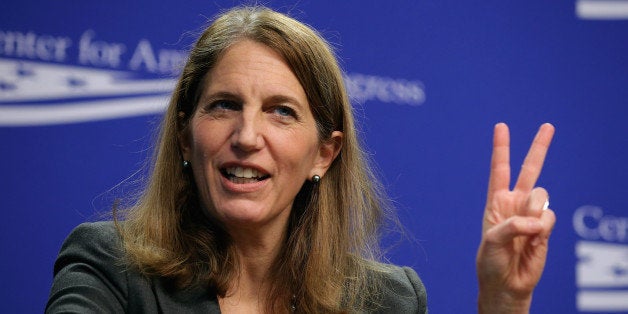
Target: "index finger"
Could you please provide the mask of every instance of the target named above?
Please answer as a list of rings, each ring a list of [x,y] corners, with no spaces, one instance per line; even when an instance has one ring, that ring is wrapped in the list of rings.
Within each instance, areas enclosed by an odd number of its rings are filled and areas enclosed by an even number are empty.
[[[490,200],[495,192],[504,189],[509,189],[510,179],[510,138],[508,126],[504,123],[499,123],[495,125],[493,141],[493,147],[489,180],[488,195],[488,199]]]
[[[549,123],[544,123],[539,129],[533,141],[527,154],[518,177],[514,190],[531,191],[534,187],[539,176],[544,163],[545,158],[555,131],[554,126]]]

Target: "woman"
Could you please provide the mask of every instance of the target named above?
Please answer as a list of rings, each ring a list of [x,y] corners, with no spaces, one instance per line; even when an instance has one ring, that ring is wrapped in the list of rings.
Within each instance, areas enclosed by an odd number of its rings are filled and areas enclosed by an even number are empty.
[[[247,7],[227,11],[214,21],[196,43],[175,89],[163,123],[150,182],[138,203],[127,211],[123,222],[80,225],[66,240],[55,266],[55,278],[46,312],[76,311],[137,312],[220,312],[228,313],[347,312],[426,313],[426,295],[421,281],[413,270],[376,262],[379,256],[377,230],[388,214],[388,203],[368,165],[356,137],[350,106],[339,67],[328,45],[315,31],[297,21],[262,7]],[[508,191],[508,135],[505,125],[498,125],[482,242],[478,255],[481,310],[493,313],[496,301],[507,310],[526,310],[543,267],[553,215],[541,209],[548,195],[541,189],[532,190],[553,131],[550,125],[542,127],[524,168],[524,181],[513,191]]]

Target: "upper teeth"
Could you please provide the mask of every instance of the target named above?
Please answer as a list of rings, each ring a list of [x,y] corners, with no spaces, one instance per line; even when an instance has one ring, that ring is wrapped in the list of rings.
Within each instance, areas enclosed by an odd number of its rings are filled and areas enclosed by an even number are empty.
[[[262,174],[257,170],[252,168],[236,167],[230,167],[226,169],[227,174],[233,175],[237,177],[248,178],[257,178],[262,176]]]

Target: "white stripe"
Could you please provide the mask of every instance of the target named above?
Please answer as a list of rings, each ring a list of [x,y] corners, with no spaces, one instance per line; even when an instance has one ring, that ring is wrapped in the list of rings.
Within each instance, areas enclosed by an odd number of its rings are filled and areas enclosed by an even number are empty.
[[[576,13],[579,18],[584,19],[628,19],[628,1],[617,1],[610,0],[606,1],[602,0],[578,0],[576,6]]]
[[[70,105],[48,105],[0,106],[0,126],[27,126],[50,125],[74,123],[113,119],[161,113],[165,110],[168,99],[168,95],[157,96],[97,101],[83,102]]]
[[[580,311],[594,311],[598,312],[600,311],[609,312],[614,311],[616,312],[628,310],[628,291],[580,291],[577,295],[577,309]]]
[[[41,62],[25,61],[20,61],[0,58],[0,71],[4,80],[14,84],[17,88],[0,90],[0,103],[9,104],[17,102],[27,102],[57,100],[83,97],[128,96],[144,94],[169,93],[173,90],[177,80],[173,78],[151,79],[134,79],[131,73],[109,70],[84,68],[76,66],[49,64]],[[17,70],[22,65],[34,74],[22,77],[17,74]],[[68,81],[71,77],[83,82],[84,85],[76,86],[70,86]]]
[[[109,82],[97,82],[88,87],[73,88],[69,86],[49,86],[36,82],[29,84],[22,83],[20,87],[17,91],[2,91],[0,94],[0,102],[5,103],[28,102],[78,98],[83,97],[127,96],[152,93],[161,93],[166,94],[171,92],[174,88],[175,81],[168,79],[162,80],[131,81]]]

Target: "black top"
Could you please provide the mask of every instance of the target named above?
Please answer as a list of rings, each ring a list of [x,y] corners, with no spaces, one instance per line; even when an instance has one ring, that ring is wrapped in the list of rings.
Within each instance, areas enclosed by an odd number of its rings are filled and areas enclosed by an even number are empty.
[[[45,313],[221,313],[215,294],[211,294],[206,288],[196,288],[176,291],[166,279],[146,277],[135,270],[124,265],[121,240],[112,222],[84,223],[75,228],[65,241],[54,266],[54,280]],[[408,267],[392,266],[392,271],[386,275],[385,286],[382,290],[382,306],[377,313],[427,313],[426,291],[416,272]]]

